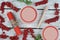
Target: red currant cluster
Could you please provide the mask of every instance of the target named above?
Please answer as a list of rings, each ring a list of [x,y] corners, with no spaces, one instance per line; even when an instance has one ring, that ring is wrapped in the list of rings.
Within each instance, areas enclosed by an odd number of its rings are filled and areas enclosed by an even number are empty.
[[[49,23],[58,21],[59,19],[59,10],[57,8],[59,7],[58,3],[54,3],[56,4],[54,6],[56,10],[55,13],[56,17],[46,20],[45,22],[49,24]]]

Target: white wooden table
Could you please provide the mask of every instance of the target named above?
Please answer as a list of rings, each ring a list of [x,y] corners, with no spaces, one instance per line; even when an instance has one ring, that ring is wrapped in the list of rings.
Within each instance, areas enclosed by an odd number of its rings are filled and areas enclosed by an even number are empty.
[[[48,3],[44,5],[40,5],[38,6],[30,5],[33,6],[35,9],[36,7],[37,12],[38,12],[38,16],[37,20],[33,23],[29,24],[25,24],[21,22],[20,17],[20,11],[18,12],[16,12],[11,9],[7,7],[5,7],[5,11],[4,14],[1,14],[1,11],[0,14],[1,15],[5,18],[6,22],[4,23],[3,24],[9,27],[13,27],[12,26],[9,20],[8,21],[7,12],[12,11],[16,18],[19,23],[19,26],[22,28],[30,28],[28,27],[36,28],[36,27],[38,23],[38,21],[45,6],[48,6],[48,11],[47,11],[45,16],[44,19],[45,20],[51,18],[52,18],[56,15],[54,15],[55,10],[54,5],[55,3],[59,3],[59,8],[58,8],[60,11],[60,0],[48,0]],[[16,0],[0,0],[0,4],[4,1],[9,1],[10,2],[17,7],[22,9],[23,7],[28,6],[24,3],[22,3]],[[60,18],[58,21],[50,24],[52,26],[56,26],[58,28],[59,32],[60,33],[60,29],[59,31],[60,25]],[[11,30],[7,32],[8,31],[3,31],[7,33],[6,34],[10,36],[14,36],[15,34],[14,30],[12,28]],[[41,35],[42,30],[40,29],[34,29],[35,33],[36,34],[40,33]],[[43,28],[48,24],[44,23],[44,20],[43,22],[40,27],[41,28]],[[32,39],[30,35],[29,35],[27,40],[34,40],[33,37]],[[40,1],[42,0],[31,0],[34,2]],[[2,34],[2,30],[0,28],[0,34]],[[20,40],[22,40],[22,34],[19,39]],[[6,39],[2,39],[5,40],[11,40],[8,38]],[[59,36],[58,40],[60,40],[60,35]],[[2,40],[1,37],[0,40]],[[38,10],[38,9],[39,9],[40,10]],[[60,14],[59,15],[60,17]]]

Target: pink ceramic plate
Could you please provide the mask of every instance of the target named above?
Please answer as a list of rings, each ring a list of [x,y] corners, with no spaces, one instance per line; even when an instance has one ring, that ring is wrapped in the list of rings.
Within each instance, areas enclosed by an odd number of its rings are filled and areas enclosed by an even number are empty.
[[[24,7],[21,11],[20,16],[23,21],[29,23],[35,21],[35,20],[37,17],[37,12],[35,8],[34,10],[34,8],[30,6],[28,6]]]
[[[57,40],[58,36],[59,32],[58,34],[58,29],[53,26],[46,26],[48,27],[44,28],[42,32],[43,40]]]

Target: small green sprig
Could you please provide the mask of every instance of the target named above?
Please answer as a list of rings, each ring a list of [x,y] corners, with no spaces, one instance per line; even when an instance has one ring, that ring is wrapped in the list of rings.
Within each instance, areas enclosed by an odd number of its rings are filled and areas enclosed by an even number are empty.
[[[31,0],[18,0],[18,1],[26,3],[28,5],[32,4]]]
[[[42,38],[40,34],[37,35],[35,40],[42,40]]]
[[[24,2],[24,0],[23,0],[19,0],[17,1]]]

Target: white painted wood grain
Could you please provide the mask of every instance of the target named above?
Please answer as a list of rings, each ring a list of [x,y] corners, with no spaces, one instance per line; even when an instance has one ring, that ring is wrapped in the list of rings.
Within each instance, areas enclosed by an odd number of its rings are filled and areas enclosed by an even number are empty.
[[[59,8],[57,9],[60,9],[60,0],[48,0],[48,3],[43,5],[35,6],[33,5],[35,4],[31,4],[31,6],[33,6],[38,9],[42,9],[46,6],[48,6],[48,9],[54,9],[54,4],[57,3],[59,4]],[[0,4],[5,1],[11,2],[12,4],[19,8],[21,8],[27,6],[29,6],[25,4],[25,3],[17,1],[18,0],[0,0]],[[31,0],[34,2],[32,3],[39,1],[39,0]],[[5,8],[7,8],[6,6]],[[43,0],[40,0],[41,1]]]
[[[28,24],[26,24],[22,23],[21,19],[20,18],[20,11],[16,13],[16,12],[12,10],[8,10],[6,9],[4,13],[5,14],[1,14],[1,13],[0,11],[0,15],[2,15],[5,19],[6,22],[4,23],[3,24],[9,27],[13,27],[12,26],[9,20],[8,21],[7,12],[11,11],[11,13],[12,11],[15,16],[17,20],[20,27],[26,27],[24,28],[29,27],[35,28],[38,23],[40,17],[43,10],[37,10],[38,14],[38,18],[37,19],[34,23]],[[48,8],[49,9],[54,9],[54,3],[59,3],[59,8],[57,9],[60,9],[60,0],[48,0],[48,3],[44,5],[37,6],[31,5],[32,6],[36,8],[37,9],[44,9],[44,8],[47,4]],[[55,17],[54,12],[54,10],[48,10],[46,13],[45,18],[44,16],[44,20],[40,27],[41,28],[47,27],[45,26],[48,25],[44,22],[45,20],[50,18]],[[9,1],[10,2],[15,6],[19,8],[24,8],[22,7],[28,6],[24,3],[19,2],[16,0],[0,0],[0,6],[2,2],[5,1]],[[60,18],[59,21],[52,23],[49,25],[56,26],[58,28],[60,28]],[[12,36],[16,34],[15,33],[14,30],[10,30],[10,31],[6,32],[8,31],[5,31],[7,35],[11,36],[12,34]],[[33,34],[39,34],[37,33],[41,34],[42,30],[37,29],[33,30],[36,32]],[[33,40],[35,39],[32,39],[30,35],[29,34],[27,40]],[[20,37],[19,35],[19,40],[22,40],[23,35],[21,35]],[[9,38],[5,39],[1,39],[0,37],[0,40],[11,40]],[[59,32],[59,36],[58,40],[60,40],[60,29]],[[37,0],[32,0],[34,4],[34,2],[37,2]],[[0,34],[2,34],[2,30],[0,30]],[[7,8],[6,6],[5,8]],[[41,1],[42,0],[40,0],[40,1]],[[60,16],[60,15],[59,14],[59,16]],[[11,32],[11,35],[10,33]]]

